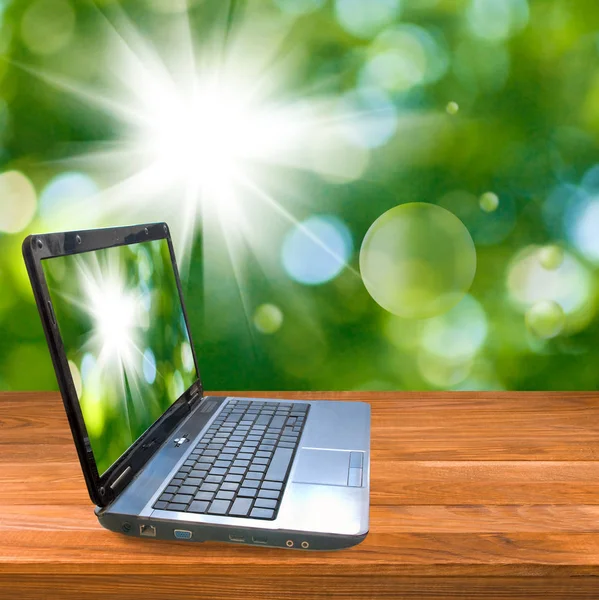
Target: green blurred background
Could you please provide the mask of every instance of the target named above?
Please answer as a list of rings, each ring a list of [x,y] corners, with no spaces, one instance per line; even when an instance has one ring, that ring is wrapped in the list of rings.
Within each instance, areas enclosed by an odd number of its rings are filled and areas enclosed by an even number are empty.
[[[332,389],[412,390],[439,389],[593,390],[599,388],[599,319],[597,312],[599,270],[599,5],[591,0],[268,0],[230,4],[217,0],[178,1],[144,0],[88,3],[65,0],[0,0],[0,389],[56,389],[55,379],[19,250],[26,233],[57,230],[86,223],[103,202],[97,193],[113,183],[112,171],[66,160],[95,144],[119,140],[123,126],[106,112],[39,76],[42,71],[87,89],[111,78],[105,16],[122,11],[157,48],[173,49],[172,25],[186,13],[199,48],[214,32],[225,48],[234,23],[259,31],[266,20],[285,33],[276,52],[294,57],[282,85],[287,103],[324,94],[350,113],[342,146],[317,148],[312,169],[262,168],[259,180],[299,223],[261,216],[252,226],[254,235],[262,238],[259,256],[242,244],[243,261],[232,260],[225,243],[205,245],[207,223],[197,228],[181,262],[187,306],[204,385],[208,389]],[[436,242],[451,213],[461,220],[474,243],[476,273],[472,282],[455,282],[472,256],[432,256],[432,285],[392,261],[410,260]],[[395,224],[420,233],[418,243],[377,240],[389,253],[385,260],[359,253],[368,230],[387,211],[416,201],[445,208],[430,228],[400,212]],[[417,311],[422,299],[442,280],[460,289],[460,301],[426,316]],[[177,225],[154,205],[134,212],[136,222],[167,219],[176,238]],[[377,303],[376,287],[388,287],[394,314]],[[247,57],[269,44],[262,32],[245,51]],[[126,224],[134,217],[122,215],[111,220],[98,216],[97,225]],[[360,269],[374,263],[373,290],[360,276]],[[338,173],[320,173],[319,161],[333,161]],[[417,289],[397,290],[405,275]],[[165,193],[164,205],[172,209],[174,195]],[[69,211],[64,226],[57,207]]]

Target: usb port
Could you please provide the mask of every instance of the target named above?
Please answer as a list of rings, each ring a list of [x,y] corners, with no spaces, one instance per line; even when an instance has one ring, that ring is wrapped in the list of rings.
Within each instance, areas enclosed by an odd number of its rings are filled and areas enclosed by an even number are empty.
[[[175,538],[180,539],[191,539],[192,537],[192,532],[188,530],[174,529],[174,534]]]
[[[156,537],[156,529],[154,526],[142,524],[141,526],[140,524],[140,534],[141,536],[150,537]]]
[[[229,540],[233,542],[245,542],[245,537],[243,536],[230,534],[229,536]]]
[[[252,538],[253,543],[260,544],[267,544],[268,542],[267,538],[266,537],[262,537],[254,536]]]

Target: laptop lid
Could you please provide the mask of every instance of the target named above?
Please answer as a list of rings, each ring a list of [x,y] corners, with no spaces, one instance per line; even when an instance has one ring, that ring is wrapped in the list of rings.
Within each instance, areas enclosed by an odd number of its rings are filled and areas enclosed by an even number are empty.
[[[91,499],[98,507],[109,504],[146,463],[171,433],[189,413],[193,404],[201,399],[203,393],[168,226],[163,223],[136,226],[28,236],[23,243],[23,252],[73,436]]]

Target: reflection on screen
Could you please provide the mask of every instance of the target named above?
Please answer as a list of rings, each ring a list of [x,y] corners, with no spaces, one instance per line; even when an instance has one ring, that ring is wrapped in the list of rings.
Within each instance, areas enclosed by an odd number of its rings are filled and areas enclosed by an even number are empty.
[[[43,260],[42,264],[94,456],[100,476],[198,379],[167,240],[147,242]]]

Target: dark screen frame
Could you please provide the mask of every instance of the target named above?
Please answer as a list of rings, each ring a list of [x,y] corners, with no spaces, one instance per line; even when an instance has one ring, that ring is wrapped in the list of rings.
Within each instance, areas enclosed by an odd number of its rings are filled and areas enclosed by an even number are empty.
[[[108,506],[141,469],[188,414],[195,403],[201,401],[203,392],[196,354],[183,297],[181,282],[169,229],[167,224],[163,222],[130,226],[55,233],[30,235],[23,241],[22,250],[36,303],[51,356],[63,402],[91,500],[98,506]],[[103,474],[99,474],[68,363],[66,352],[52,306],[51,298],[42,266],[42,260],[162,239],[167,241],[182,309],[188,332],[196,373],[196,380],[136,442]]]

